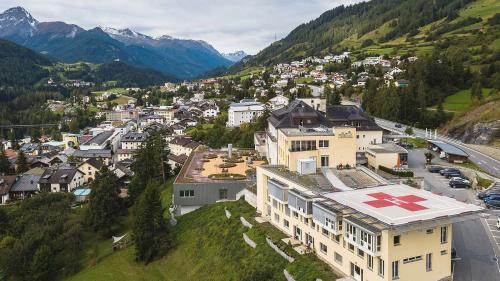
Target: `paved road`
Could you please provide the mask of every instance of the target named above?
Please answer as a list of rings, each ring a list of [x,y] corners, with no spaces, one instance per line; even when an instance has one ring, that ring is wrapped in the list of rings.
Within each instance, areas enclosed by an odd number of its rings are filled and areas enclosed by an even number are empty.
[[[478,151],[472,149],[468,147],[463,143],[457,140],[444,136],[438,134],[436,139],[454,145],[458,147],[470,155],[470,159],[487,172],[500,178],[500,161],[493,158]],[[405,129],[405,125],[403,128],[396,128],[395,125],[397,123],[383,119],[375,118],[378,125],[385,129],[395,132],[403,133]],[[425,130],[419,129],[414,128],[414,135],[422,138],[426,138]]]
[[[500,249],[497,242],[493,238],[491,230],[488,226],[486,219],[481,216],[478,216],[473,219],[453,224],[453,246],[456,250],[460,260],[456,261],[454,273],[454,281],[483,281],[500,280],[500,266],[496,257],[500,255]],[[424,178],[425,189],[446,196],[452,197],[458,200],[475,204],[479,204],[470,190],[464,189],[451,189],[447,184],[447,180],[438,174],[429,173],[425,169],[425,159],[424,155],[425,149],[409,150],[409,166],[415,173],[415,175]],[[497,218],[500,212],[488,211],[490,221]]]

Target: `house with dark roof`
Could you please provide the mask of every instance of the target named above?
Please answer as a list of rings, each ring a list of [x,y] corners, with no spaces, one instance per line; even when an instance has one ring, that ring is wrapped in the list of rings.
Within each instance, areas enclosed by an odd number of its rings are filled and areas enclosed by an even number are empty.
[[[31,197],[39,192],[38,186],[38,182],[41,177],[41,174],[35,173],[29,173],[27,172],[17,177],[16,181],[13,185],[9,193],[11,200],[19,200]]]
[[[183,154],[188,155],[200,145],[201,144],[197,142],[188,137],[182,137],[176,137],[171,140],[170,139],[169,146],[171,154],[178,156]]]
[[[12,186],[16,180],[16,176],[0,176],[0,204],[4,204],[8,202],[10,200],[9,193],[12,187]]]
[[[101,169],[103,166],[103,162],[100,160],[96,158],[91,158],[83,162],[78,166],[78,170],[80,170],[84,175],[84,183],[87,183],[94,180],[95,179],[97,174]]]
[[[92,149],[88,150],[75,150],[72,156],[77,159],[75,160],[81,161],[85,161],[89,159],[94,158],[102,160],[105,165],[109,165],[112,161],[112,155],[111,150],[107,149]]]
[[[329,106],[326,112],[326,116],[333,126],[351,126],[356,128],[357,156],[358,159],[362,159],[362,157],[370,146],[374,144],[378,144],[382,143],[383,129],[377,125],[373,117],[368,114],[358,107],[353,105],[336,105],[334,106]]]
[[[48,168],[41,176],[38,182],[38,189],[42,192],[71,192],[78,187],[82,186],[84,183],[84,173],[75,167],[64,166],[62,167],[56,167]]]

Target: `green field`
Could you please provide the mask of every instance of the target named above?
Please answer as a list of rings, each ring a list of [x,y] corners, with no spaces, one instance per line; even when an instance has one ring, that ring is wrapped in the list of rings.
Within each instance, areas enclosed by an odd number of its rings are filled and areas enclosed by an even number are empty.
[[[203,207],[193,212],[180,217],[177,225],[172,229],[175,237],[175,248],[163,258],[147,265],[138,264],[134,260],[134,250],[133,246],[121,251],[111,252],[111,241],[100,241],[89,247],[90,243],[86,243],[88,250],[84,260],[86,264],[81,272],[67,279],[72,281],[89,280],[117,280],[121,281],[134,280],[285,280],[283,273],[285,268],[298,280],[313,280],[320,278],[325,281],[338,278],[328,265],[316,258],[315,254],[299,255],[287,245],[283,245],[288,253],[295,256],[296,260],[292,264],[286,261],[269,247],[265,241],[266,235],[270,236],[275,242],[286,236],[269,224],[258,224],[252,219],[255,215],[255,209],[242,200],[235,202],[220,203]],[[247,233],[249,237],[257,243],[257,249],[252,249],[242,239],[242,233]],[[239,219],[241,215],[251,222],[255,227],[250,230],[243,227]],[[171,184],[167,189],[162,192],[163,202],[167,202],[171,195]],[[225,207],[232,213],[231,219],[227,219],[224,212]]]
[[[462,90],[446,98],[443,104],[443,109],[447,111],[459,112],[463,112],[469,109],[473,104],[475,100],[471,98],[471,90]],[[482,89],[483,95],[485,99],[489,96],[491,89]]]
[[[425,139],[419,138],[402,138],[401,141],[403,143],[411,144],[416,148],[427,148],[427,142]]]
[[[127,94],[129,92],[124,88],[111,88],[111,89],[99,91],[92,92],[92,94],[97,95],[101,95],[108,92],[109,93],[123,94]]]
[[[304,84],[314,81],[314,78],[312,77],[298,77],[300,78],[296,78],[295,81],[296,84]]]

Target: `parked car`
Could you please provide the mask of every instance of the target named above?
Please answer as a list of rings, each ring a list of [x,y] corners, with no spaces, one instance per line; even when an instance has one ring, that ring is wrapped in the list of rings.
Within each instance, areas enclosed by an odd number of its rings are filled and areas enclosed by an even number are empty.
[[[448,179],[455,177],[461,177],[462,175],[460,171],[450,171],[452,172],[445,173],[445,177]]]
[[[449,185],[453,188],[470,188],[470,182],[467,180],[466,180],[459,178],[455,178],[455,180],[450,180]]]
[[[447,173],[454,171],[457,172],[455,171],[460,171],[456,168],[445,168],[441,170],[438,172],[442,175],[446,175],[444,174]]]
[[[492,208],[496,209],[500,208],[500,198],[496,200],[489,200],[484,203],[486,203],[486,207],[488,208]]]
[[[500,202],[500,194],[494,194],[496,195],[491,195],[484,198],[484,202],[486,203],[488,201],[495,200],[499,200]]]
[[[477,196],[478,199],[483,199],[489,196],[490,195],[499,195],[500,197],[500,190],[492,189],[494,190],[486,190],[478,193]]]
[[[397,128],[402,128],[402,125],[398,123],[396,123],[395,126]]]
[[[431,165],[429,166],[428,166],[427,170],[431,173],[439,173],[442,169],[443,171],[444,167],[436,165]]]

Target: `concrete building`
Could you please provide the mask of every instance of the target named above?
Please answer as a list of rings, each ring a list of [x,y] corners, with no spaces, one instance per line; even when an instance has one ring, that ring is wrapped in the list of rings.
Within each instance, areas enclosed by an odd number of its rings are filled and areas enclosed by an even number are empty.
[[[232,103],[229,108],[228,113],[228,118],[227,127],[238,127],[242,124],[251,122],[256,118],[262,115],[265,110],[264,104],[258,102],[246,100],[242,100],[241,102],[237,103]]]
[[[109,111],[105,113],[107,122],[108,121],[119,121],[136,120],[139,116],[139,112],[136,110],[121,110],[119,111]]]
[[[402,147],[398,145],[391,143],[372,145],[367,149],[365,154],[367,159],[367,165],[371,168],[375,169],[379,169],[379,166],[383,166],[389,168],[408,168],[408,151]]]
[[[192,151],[194,151],[200,144],[197,142],[188,137],[176,137],[171,140],[170,139],[169,145],[170,153],[177,156],[183,155],[190,155]]]
[[[78,166],[78,170],[84,174],[84,183],[88,183],[96,178],[97,173],[99,172],[103,165],[102,161],[99,160],[95,158],[91,158],[82,163]]]
[[[105,131],[98,134],[80,145],[80,150],[88,150],[101,149],[105,149],[110,148],[111,144],[111,139],[113,138],[114,134],[114,130],[109,130],[111,131]]]
[[[140,149],[146,140],[148,136],[147,132],[142,132],[142,133],[130,131],[128,133],[121,137],[121,149],[134,150]]]
[[[466,219],[470,215],[480,212],[482,208],[474,205],[462,203],[457,200],[400,184],[389,184],[365,168],[343,170],[323,169],[321,173],[314,173],[303,175],[292,173],[281,166],[266,165],[257,167],[257,212],[267,221],[290,237],[290,241],[299,251],[312,252],[336,270],[357,281],[382,281],[397,280],[406,281],[423,280],[430,281],[447,280],[451,277],[452,223]]]

